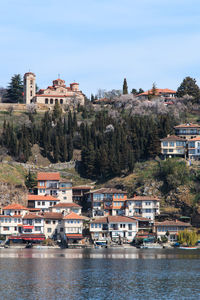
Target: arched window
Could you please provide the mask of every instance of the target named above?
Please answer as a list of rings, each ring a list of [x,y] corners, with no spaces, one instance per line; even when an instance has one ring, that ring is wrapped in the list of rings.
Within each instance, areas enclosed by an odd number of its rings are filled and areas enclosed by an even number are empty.
[[[30,96],[32,96],[32,89],[30,92]]]
[[[63,99],[60,99],[60,104],[63,104]]]
[[[55,99],[55,103],[58,103],[58,99]]]
[[[51,98],[50,100],[50,104],[53,104],[53,99]]]
[[[45,104],[48,104],[48,98],[45,98]]]

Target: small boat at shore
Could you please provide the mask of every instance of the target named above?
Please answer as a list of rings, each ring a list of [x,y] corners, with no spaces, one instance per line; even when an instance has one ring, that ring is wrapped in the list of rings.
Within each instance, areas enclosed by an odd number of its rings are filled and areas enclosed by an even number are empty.
[[[189,247],[185,246],[180,246],[179,249],[186,250],[196,250],[199,248],[197,247],[191,247],[187,246]]]

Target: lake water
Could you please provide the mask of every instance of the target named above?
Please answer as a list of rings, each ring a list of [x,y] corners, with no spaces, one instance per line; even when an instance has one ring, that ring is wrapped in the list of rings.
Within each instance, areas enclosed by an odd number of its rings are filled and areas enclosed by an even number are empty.
[[[134,249],[86,249],[82,250],[76,249],[55,250],[25,249],[20,250],[8,249],[0,249],[0,299],[27,299],[69,299],[73,300],[86,299],[139,299],[143,300],[148,299],[200,299],[200,250]]]

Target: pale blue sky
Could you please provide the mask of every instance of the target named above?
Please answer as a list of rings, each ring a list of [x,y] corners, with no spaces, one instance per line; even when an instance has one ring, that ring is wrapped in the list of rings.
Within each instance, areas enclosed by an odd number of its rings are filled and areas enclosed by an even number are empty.
[[[6,87],[12,75],[18,73],[22,74],[30,70],[36,74],[37,83],[40,88],[46,88],[60,74],[67,84],[75,80],[80,83],[80,88],[89,96],[100,88],[108,90],[122,88],[123,77],[127,78],[129,90],[141,87],[146,90],[151,87],[153,82],[157,82],[157,87],[176,89],[184,77],[188,75],[197,79],[198,84],[200,84],[200,0],[78,0],[74,1],[62,0],[7,0],[2,2],[0,7],[1,15],[0,20],[1,52],[0,86]]]

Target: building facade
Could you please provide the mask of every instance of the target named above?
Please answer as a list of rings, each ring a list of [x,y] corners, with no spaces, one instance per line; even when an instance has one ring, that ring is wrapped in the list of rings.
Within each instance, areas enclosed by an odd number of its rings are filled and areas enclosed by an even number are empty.
[[[85,95],[79,89],[79,83],[74,82],[73,84],[72,82],[68,88],[65,84],[65,81],[59,78],[53,81],[53,82],[52,86],[49,86],[45,89],[40,89],[36,95],[36,77],[34,73],[30,72],[24,74],[24,103],[28,104],[33,103],[37,103],[46,105],[50,106],[55,105],[57,102],[61,105],[77,106],[78,104],[83,105],[84,105],[85,101]]]
[[[160,214],[160,201],[158,198],[150,196],[135,196],[132,198],[127,200],[126,202],[125,215],[131,217],[136,216],[140,216],[144,218],[149,219],[153,222],[154,221],[156,216]]]
[[[165,157],[176,157],[174,156],[181,157],[186,157],[186,141],[185,139],[178,136],[172,135],[173,136],[168,136],[165,138],[161,139],[161,154]]]

